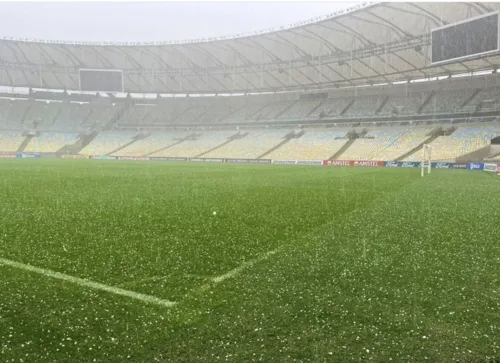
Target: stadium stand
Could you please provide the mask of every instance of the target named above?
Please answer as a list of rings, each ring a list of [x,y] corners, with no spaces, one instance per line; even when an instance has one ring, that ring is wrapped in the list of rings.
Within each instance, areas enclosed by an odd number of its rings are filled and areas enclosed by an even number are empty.
[[[373,160],[385,150],[395,143],[395,142],[408,131],[405,129],[394,129],[392,130],[384,130],[370,131],[362,138],[357,139],[340,157],[341,159],[350,160]]]
[[[329,160],[341,147],[345,145],[348,140],[346,137],[347,131],[343,130],[338,130],[334,131],[328,130],[315,130],[313,131],[307,131],[301,136],[297,138],[293,138],[287,143],[283,145],[266,156],[267,158],[285,160]]]
[[[291,130],[262,131],[256,130],[255,131],[251,131],[241,139],[236,139],[228,143],[217,149],[207,153],[203,157],[212,158],[257,158],[269,151],[274,147],[284,140],[284,138]]]
[[[133,141],[134,136],[138,134],[137,132],[123,131],[120,132],[116,131],[104,131],[98,135],[94,140],[82,149],[79,153],[83,155],[106,155],[127,144]]]
[[[87,117],[94,111],[90,104],[83,104],[67,102],[63,104],[61,104],[61,111],[56,117],[52,125],[46,128],[42,127],[38,127],[39,130],[54,131],[54,132],[61,131],[67,132],[74,131],[85,131],[86,128],[81,125]]]
[[[77,141],[79,137],[79,133],[53,133],[47,132],[43,133],[39,136],[31,138],[30,140],[24,149],[24,152],[42,153],[49,152],[56,152],[60,150],[64,146],[73,144]]]
[[[310,113],[320,105],[321,100],[300,100],[295,102],[277,118],[281,120],[292,119],[303,119],[307,117]]]
[[[460,127],[452,134],[448,136],[440,136],[435,141],[430,144],[432,147],[431,160],[436,161],[453,161],[457,158],[476,151],[489,145],[492,138],[500,135],[500,127],[489,126],[477,127]],[[405,159],[405,161],[418,161],[421,155],[414,154]]]
[[[24,115],[28,107],[28,99],[17,99],[13,100],[5,99],[0,99],[0,124],[3,129],[10,130],[21,130],[24,126]]]
[[[409,129],[404,131],[405,132],[391,144],[384,149],[377,153],[372,156],[372,160],[377,160],[392,161],[396,160],[400,157],[417,147],[429,138],[429,134],[432,132],[433,128],[417,128],[413,129]]]
[[[150,154],[160,150],[173,144],[177,143],[190,134],[187,132],[154,132],[152,134],[133,143],[112,154],[115,156],[142,156]]]
[[[153,154],[150,156],[167,157],[196,157],[228,141],[228,138],[235,134],[235,131],[222,131],[218,132],[209,132],[196,135],[191,135],[192,139],[188,137],[187,139],[162,151]]]
[[[354,97],[355,103],[347,110],[346,115],[349,116],[356,116],[361,117],[374,116],[375,112],[380,105],[382,101],[385,97],[375,96],[369,96],[365,97]]]
[[[0,131],[0,152],[16,152],[26,137],[20,132],[10,131]]]
[[[467,89],[461,90],[441,91],[435,94],[433,98],[425,106],[422,110],[422,113],[433,114],[439,114],[453,112],[458,112],[461,105],[472,95],[472,90]]]

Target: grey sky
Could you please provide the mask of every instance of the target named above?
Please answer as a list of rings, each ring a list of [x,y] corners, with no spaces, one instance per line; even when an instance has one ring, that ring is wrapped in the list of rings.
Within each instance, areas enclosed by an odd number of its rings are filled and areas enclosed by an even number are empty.
[[[54,40],[97,41],[149,41],[178,40],[233,35],[244,32],[249,32],[284,25],[330,13],[358,4],[360,2],[290,2],[286,3],[260,2],[213,2],[209,3],[181,2],[159,3],[137,2],[133,3],[105,2],[73,2],[45,3],[0,2],[0,37],[31,38]]]

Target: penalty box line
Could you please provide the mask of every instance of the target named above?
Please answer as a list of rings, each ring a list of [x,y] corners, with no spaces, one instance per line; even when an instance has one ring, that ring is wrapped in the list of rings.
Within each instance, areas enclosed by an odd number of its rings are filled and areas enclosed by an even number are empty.
[[[269,258],[271,256],[275,254],[280,250],[278,249],[274,249],[276,250],[269,251],[261,255],[260,257],[243,263],[238,267],[232,270],[231,270],[224,274],[213,278],[210,280],[214,283],[219,283],[227,279],[234,277],[239,274],[246,269]]]
[[[165,307],[173,307],[178,303],[171,301],[162,299],[149,295],[139,293],[107,285],[89,280],[68,275],[47,269],[37,267],[4,258],[0,258],[0,265],[8,266],[56,279],[69,282],[81,286],[91,288],[95,290],[105,291],[113,294],[123,296],[137,300]]]

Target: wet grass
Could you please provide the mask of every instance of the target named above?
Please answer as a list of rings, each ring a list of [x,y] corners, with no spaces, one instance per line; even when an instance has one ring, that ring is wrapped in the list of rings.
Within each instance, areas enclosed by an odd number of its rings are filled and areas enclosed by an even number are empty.
[[[0,265],[0,362],[171,362],[280,362],[407,361],[480,362],[500,357],[500,208],[500,181],[482,172],[438,170],[422,180],[417,170],[397,169],[222,165],[79,161],[10,160],[0,161],[0,257],[178,302],[175,308],[164,308]],[[245,265],[239,273],[216,284],[212,279]],[[261,261],[261,255],[277,250]]]

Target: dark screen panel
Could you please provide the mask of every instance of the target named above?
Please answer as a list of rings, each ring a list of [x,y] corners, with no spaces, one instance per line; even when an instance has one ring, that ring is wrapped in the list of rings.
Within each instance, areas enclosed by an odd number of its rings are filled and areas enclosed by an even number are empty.
[[[457,24],[444,28],[436,30],[432,32],[432,63],[441,62],[497,50],[498,48],[498,14],[497,13],[466,22]]]
[[[118,70],[96,70],[80,69],[80,89],[83,91],[91,91],[114,92],[123,92],[123,84],[122,71]]]

